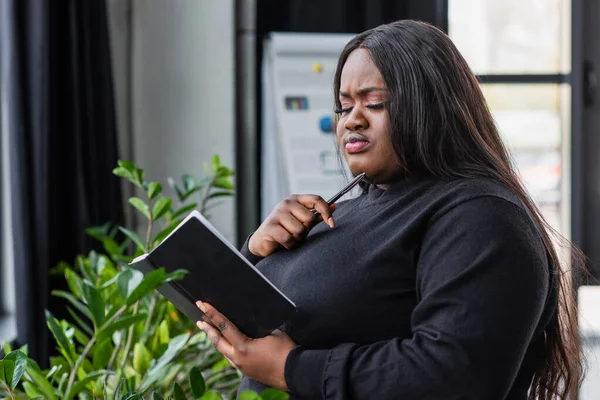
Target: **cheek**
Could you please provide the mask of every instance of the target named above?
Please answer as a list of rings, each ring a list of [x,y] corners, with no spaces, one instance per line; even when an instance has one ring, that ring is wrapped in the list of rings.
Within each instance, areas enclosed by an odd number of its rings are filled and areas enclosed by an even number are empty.
[[[338,145],[340,148],[343,147],[342,139],[344,132],[343,126],[339,122],[334,126],[334,130],[336,133],[336,141]]]

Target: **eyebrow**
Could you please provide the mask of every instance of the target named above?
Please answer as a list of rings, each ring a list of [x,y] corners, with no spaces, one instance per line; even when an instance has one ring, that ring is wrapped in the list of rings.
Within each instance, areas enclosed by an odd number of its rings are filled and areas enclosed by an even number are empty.
[[[363,96],[370,93],[374,92],[383,91],[387,91],[387,89],[385,88],[371,86],[373,87],[369,87],[363,88],[358,90],[357,93],[359,96]],[[351,97],[351,95],[350,94],[346,92],[340,91],[339,94],[342,97]]]

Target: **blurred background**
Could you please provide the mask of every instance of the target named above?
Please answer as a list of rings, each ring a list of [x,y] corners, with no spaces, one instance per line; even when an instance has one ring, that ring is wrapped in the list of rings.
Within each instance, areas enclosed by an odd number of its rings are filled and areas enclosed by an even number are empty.
[[[199,176],[214,154],[235,171],[236,197],[223,200],[211,213],[212,223],[232,242],[239,246],[280,198],[292,192],[316,192],[326,197],[344,182],[343,169],[337,161],[332,132],[332,75],[338,53],[352,35],[380,24],[404,18],[426,20],[447,32],[477,74],[491,110],[527,187],[553,228],[578,245],[590,259],[592,272],[598,278],[600,255],[600,109],[597,75],[600,59],[600,3],[595,0],[231,0],[85,0],[0,0],[1,100],[1,188],[0,339],[31,344],[32,352],[43,359],[50,351],[42,311],[59,307],[49,293],[57,284],[47,271],[61,260],[69,260],[92,246],[84,234],[85,227],[110,221],[137,227],[136,217],[125,204],[133,190],[110,173],[119,159],[135,161],[150,178],[162,182],[185,173]],[[583,335],[592,365],[580,399],[600,399],[600,368],[593,353],[600,333],[600,296],[594,286],[578,288]]]

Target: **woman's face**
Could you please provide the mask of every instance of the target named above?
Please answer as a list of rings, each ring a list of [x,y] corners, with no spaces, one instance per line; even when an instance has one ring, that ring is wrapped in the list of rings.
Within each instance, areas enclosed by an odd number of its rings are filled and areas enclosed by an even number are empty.
[[[342,108],[338,111],[339,119],[336,129],[337,140],[351,171],[354,175],[364,172],[372,183],[385,184],[394,180],[397,176],[400,169],[391,141],[391,126],[386,104],[389,98],[389,93],[380,72],[373,62],[367,50],[363,49],[356,49],[349,56],[343,67],[341,75],[339,100]]]

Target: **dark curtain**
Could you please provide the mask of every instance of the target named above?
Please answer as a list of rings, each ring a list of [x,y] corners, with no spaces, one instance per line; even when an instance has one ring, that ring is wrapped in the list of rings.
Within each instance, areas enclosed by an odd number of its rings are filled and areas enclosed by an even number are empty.
[[[355,33],[359,33],[378,25],[391,22],[400,19],[416,19],[429,22],[447,31],[447,0],[285,0],[257,0],[258,9],[257,18],[257,30],[259,35],[270,31],[289,32]]]
[[[1,15],[2,101],[7,112],[3,115],[9,138],[13,236],[14,242],[18,344],[29,344],[32,356],[43,366],[47,366],[49,354],[53,352],[43,310],[48,309],[59,317],[67,315],[64,304],[50,295],[51,289],[65,287],[62,276],[49,276],[49,269],[62,260],[71,263],[76,255],[90,251],[92,243],[84,234],[85,227],[110,222],[122,221],[120,182],[110,173],[117,160],[117,142],[106,8],[105,0],[1,0]]]

